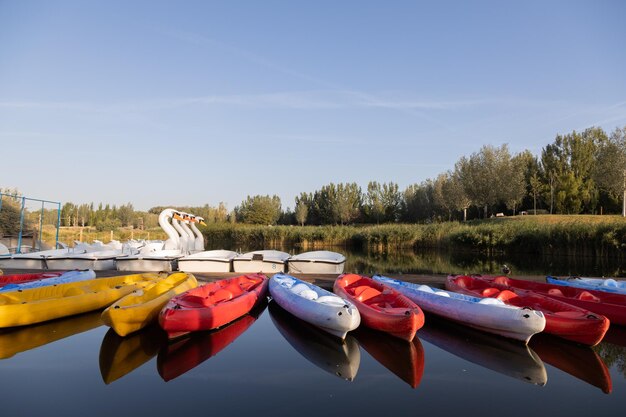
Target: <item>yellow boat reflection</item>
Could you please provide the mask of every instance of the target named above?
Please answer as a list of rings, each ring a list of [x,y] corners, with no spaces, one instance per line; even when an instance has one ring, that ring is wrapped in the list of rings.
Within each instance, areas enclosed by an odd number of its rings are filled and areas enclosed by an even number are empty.
[[[100,316],[100,312],[93,312],[75,316],[69,317],[18,328],[5,329],[0,332],[0,359],[6,359],[11,357],[18,353],[33,349],[95,328],[103,325]]]
[[[109,329],[103,339],[100,350],[99,359],[99,363],[101,375],[105,384],[109,384],[124,376],[156,356],[161,346],[167,343],[167,337],[164,331],[156,325],[152,325],[125,337],[119,336],[113,329]]]

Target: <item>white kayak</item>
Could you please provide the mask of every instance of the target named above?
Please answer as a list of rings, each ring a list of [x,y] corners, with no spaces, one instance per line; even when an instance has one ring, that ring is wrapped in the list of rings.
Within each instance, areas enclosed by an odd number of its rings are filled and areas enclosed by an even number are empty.
[[[617,280],[610,278],[594,278],[570,277],[563,279],[559,279],[548,275],[545,280],[550,284],[568,286],[586,289],[596,290],[620,294],[626,294],[626,281],[622,280]]]
[[[348,332],[355,329],[359,326],[361,319],[357,308],[351,302],[313,284],[298,279],[286,274],[279,273],[270,278],[269,290],[273,300],[282,308],[300,319],[344,340]]]
[[[94,279],[97,277],[93,270],[88,269],[86,270],[75,270],[66,272],[56,277],[46,278],[19,284],[8,284],[1,288],[0,287],[0,292],[17,291],[34,288],[68,283]]]
[[[417,304],[425,311],[479,330],[528,343],[531,336],[542,331],[545,327],[546,321],[542,312],[508,305],[498,299],[475,297],[390,278],[376,274],[373,279],[397,290]]]

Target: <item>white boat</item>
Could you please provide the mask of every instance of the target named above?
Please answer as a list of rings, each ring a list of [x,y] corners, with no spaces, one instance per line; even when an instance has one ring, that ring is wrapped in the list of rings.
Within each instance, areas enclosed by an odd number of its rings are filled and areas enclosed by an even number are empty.
[[[431,313],[476,329],[528,343],[531,336],[542,331],[545,327],[546,322],[544,314],[539,311],[507,305],[499,299],[475,297],[403,281],[379,275],[374,275],[373,279],[400,292],[417,304],[426,312]]]
[[[354,304],[320,287],[285,274],[279,273],[270,278],[269,290],[273,300],[284,309],[295,316],[341,339],[345,339],[347,332],[356,329],[361,321],[359,312]]]
[[[9,257],[0,257],[0,268],[11,269],[47,269],[45,260],[49,257],[60,256],[66,256],[72,254],[86,254],[90,245],[83,243],[78,243],[74,248],[68,248],[56,249],[18,254],[14,254]]]
[[[288,253],[274,250],[260,250],[246,253],[239,255],[233,259],[233,271],[241,273],[254,273],[258,272],[263,273],[272,273],[285,272],[285,266],[290,256]]]
[[[67,254],[51,255],[44,258],[45,269],[58,270],[81,269],[91,269],[96,271],[109,270],[116,270],[116,260],[127,255],[123,255],[120,250],[104,250],[102,251],[89,252],[78,254]]]
[[[186,272],[232,272],[232,260],[239,255],[237,252],[226,250],[213,250],[209,251],[204,251],[185,256],[179,259],[178,260],[178,270]]]
[[[314,274],[339,274],[343,273],[346,260],[345,256],[339,253],[330,251],[309,251],[290,257],[288,261],[288,272],[291,273]]]

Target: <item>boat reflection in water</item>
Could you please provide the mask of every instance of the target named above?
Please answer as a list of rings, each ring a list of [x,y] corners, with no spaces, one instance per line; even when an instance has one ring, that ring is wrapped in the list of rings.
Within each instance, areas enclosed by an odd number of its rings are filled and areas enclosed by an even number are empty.
[[[297,318],[278,306],[275,302],[270,302],[269,310],[272,321],[280,333],[295,350],[316,366],[327,372],[349,381],[353,381],[358,371],[360,363],[360,352],[359,345],[356,339],[349,332],[344,341],[325,332]]]
[[[76,334],[84,332],[98,327],[103,324],[100,318],[100,311],[44,322],[37,324],[10,329],[0,331],[0,359],[6,359],[11,357],[18,353],[33,349]]]
[[[415,337],[412,342],[408,342],[381,332],[377,331],[361,326],[353,333],[361,346],[376,360],[393,373],[412,387],[415,388],[420,384],[424,370],[424,351],[421,343],[418,337]]]
[[[216,355],[246,331],[257,319],[266,308],[267,303],[263,302],[252,311],[231,323],[217,330],[192,332],[168,344],[161,349],[157,358],[157,366],[158,372],[162,379],[167,382],[176,378],[192,369],[208,359]]]
[[[119,336],[112,328],[108,330],[103,339],[100,350],[99,359],[99,363],[101,375],[105,384],[109,384],[124,376],[144,364],[156,355],[161,347],[167,342],[167,335],[158,325],[154,324],[124,337]]]
[[[568,342],[562,339],[545,334],[537,334],[531,339],[529,344],[537,353],[544,362],[557,368],[576,378],[601,389],[604,393],[609,394],[612,390],[612,382],[609,371],[601,357],[590,347]]]
[[[418,337],[454,355],[473,363],[494,371],[535,385],[544,386],[547,382],[547,374],[544,364],[538,355],[526,345],[497,336],[475,330],[429,315],[426,326],[418,331]]]

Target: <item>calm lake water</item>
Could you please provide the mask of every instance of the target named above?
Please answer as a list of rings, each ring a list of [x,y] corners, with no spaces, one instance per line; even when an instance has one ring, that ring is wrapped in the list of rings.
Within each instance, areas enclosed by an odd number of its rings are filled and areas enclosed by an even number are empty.
[[[524,416],[555,414],[573,416],[621,416],[626,406],[626,328],[612,327],[602,343],[593,349],[541,335],[534,336],[528,347],[427,316],[426,325],[411,344],[363,328],[351,333],[343,344],[270,304],[218,331],[199,333],[169,344],[159,327],[152,327],[122,339],[101,323],[99,312],[22,328],[0,332],[0,374],[3,416],[106,416],[117,415],[166,416],[179,415],[220,416],[268,415],[277,416],[362,415],[490,415]],[[364,273],[384,272],[423,273],[497,272],[503,262],[511,265],[516,275],[570,274],[611,276],[611,271],[621,271],[619,265],[578,260],[560,261],[525,258],[468,258],[460,255],[412,254],[373,255],[349,253],[346,270]]]
[[[363,329],[350,333],[344,344],[294,318],[271,302],[268,306],[216,332],[199,333],[169,344],[160,329],[153,327],[122,339],[100,323],[99,312],[0,333],[0,380],[3,388],[2,408],[4,416],[109,416],[113,415],[170,416],[174,415],[223,416],[265,415],[282,416],[359,415],[456,415],[469,412],[473,415],[523,416],[555,414],[574,416],[611,416],[622,414],[626,403],[626,330],[614,328],[598,348],[590,349],[549,337],[534,337],[529,347],[428,317],[426,326],[419,331],[413,343],[406,343],[376,332]]]

